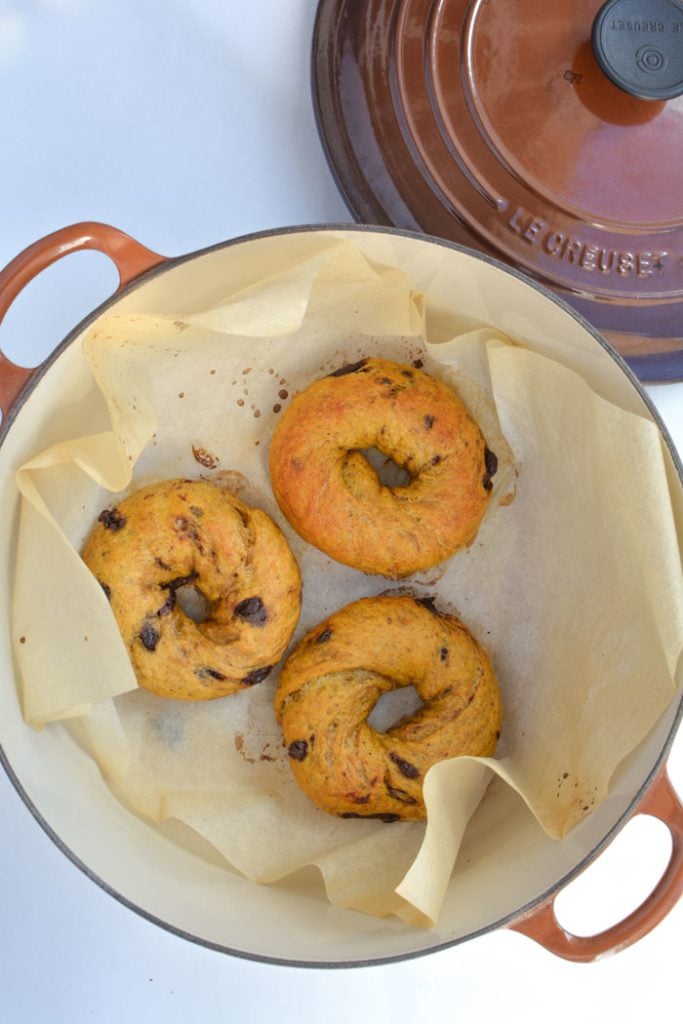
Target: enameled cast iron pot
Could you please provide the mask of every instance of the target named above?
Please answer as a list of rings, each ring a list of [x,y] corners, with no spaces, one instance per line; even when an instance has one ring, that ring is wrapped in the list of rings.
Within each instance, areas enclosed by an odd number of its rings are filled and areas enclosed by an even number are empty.
[[[119,901],[180,936],[231,954],[269,961],[316,966],[347,966],[391,961],[441,949],[495,928],[508,927],[528,935],[563,958],[585,961],[635,942],[659,922],[683,892],[683,808],[668,780],[664,765],[683,711],[683,700],[677,698],[639,748],[617,769],[608,799],[560,842],[547,838],[516,795],[493,784],[467,835],[462,862],[468,865],[453,878],[438,926],[428,932],[329,906],[314,879],[261,887],[177,845],[129,813],[111,794],[93,763],[58,725],[36,733],[22,722],[9,631],[12,578],[19,500],[15,479],[16,466],[47,445],[68,427],[86,433],[88,425],[78,423],[78,403],[84,387],[93,387],[79,344],[84,331],[103,313],[176,312],[199,309],[230,290],[248,284],[244,271],[267,247],[269,268],[284,267],[318,241],[321,231],[349,238],[370,257],[391,250],[399,267],[437,247],[439,257],[476,276],[478,288],[457,296],[458,312],[506,331],[514,318],[524,317],[526,340],[531,348],[552,344],[554,357],[576,370],[603,396],[656,422],[662,432],[679,535],[683,537],[683,472],[676,452],[648,398],[623,363],[587,323],[543,289],[495,261],[449,243],[388,229],[350,228],[299,228],[233,240],[184,257],[164,259],[112,227],[86,222],[53,233],[22,252],[0,275],[0,321],[19,291],[44,268],[68,253],[91,248],[110,255],[120,274],[120,289],[67,336],[41,366],[27,371],[0,355],[0,403],[4,418],[0,435],[0,544],[10,554],[0,588],[0,759],[18,792],[43,829],[78,867]],[[558,892],[603,850],[621,827],[636,813],[655,815],[667,825],[672,837],[672,856],[663,877],[646,901],[625,920],[597,936],[579,938],[560,928],[552,908]]]

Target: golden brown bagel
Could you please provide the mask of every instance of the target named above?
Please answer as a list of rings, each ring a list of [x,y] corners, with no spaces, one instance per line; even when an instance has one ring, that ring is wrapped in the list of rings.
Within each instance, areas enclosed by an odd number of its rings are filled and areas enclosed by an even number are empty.
[[[342,817],[370,817],[386,821],[422,819],[426,813],[421,790],[427,769],[441,760],[463,755],[488,756],[494,753],[501,726],[501,702],[497,683],[487,656],[457,618],[436,612],[432,601],[403,596],[367,598],[348,605],[312,630],[298,645],[283,666],[275,697],[275,711],[282,728],[293,774],[301,789],[320,809]],[[387,691],[413,684],[424,705],[412,716],[382,734],[368,725],[367,718],[380,696]]]
[[[301,582],[298,566],[282,533],[263,511],[250,507],[226,490],[207,482],[175,479],[148,486],[102,512],[84,547],[83,559],[100,582],[109,600],[140,685],[160,696],[188,700],[202,700],[225,696],[263,680],[284,652],[298,620],[301,602]],[[205,621],[195,622],[180,609],[175,592],[191,583],[204,597],[209,611]]]
[[[340,562],[369,573],[399,578],[440,563],[474,539],[490,497],[491,479],[497,468],[497,457],[488,450],[481,431],[455,393],[444,384],[416,368],[378,359],[364,359],[312,384],[295,399],[275,429],[270,451],[271,482],[279,505],[294,529],[307,541]],[[374,447],[410,474],[410,483],[404,487],[385,487],[360,450]]]

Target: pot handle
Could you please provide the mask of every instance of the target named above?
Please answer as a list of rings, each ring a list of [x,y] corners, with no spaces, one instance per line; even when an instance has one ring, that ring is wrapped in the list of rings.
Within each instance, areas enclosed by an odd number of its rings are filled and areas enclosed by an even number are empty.
[[[123,232],[111,226],[96,222],[83,222],[57,230],[27,247],[0,272],[0,324],[13,301],[24,287],[40,272],[64,256],[76,251],[90,249],[105,253],[115,264],[119,274],[119,290],[146,271],[163,262],[166,258],[148,249]],[[4,420],[21,392],[38,367],[25,368],[14,364],[0,350],[0,407]]]
[[[664,766],[639,805],[636,813],[644,813],[658,818],[669,828],[672,839],[672,851],[668,865],[656,887],[640,906],[622,921],[596,935],[580,937],[568,932],[559,924],[554,911],[554,897],[508,927],[533,939],[549,951],[565,959],[580,962],[588,962],[608,954],[618,952],[642,938],[656,926],[674,906],[683,892],[683,807],[669,779]]]

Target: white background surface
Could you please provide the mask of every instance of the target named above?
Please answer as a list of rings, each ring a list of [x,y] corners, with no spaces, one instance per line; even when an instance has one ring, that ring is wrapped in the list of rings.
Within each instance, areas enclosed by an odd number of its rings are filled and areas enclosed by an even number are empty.
[[[68,223],[88,219],[110,222],[162,254],[176,255],[241,234],[284,225],[350,220],[327,168],[317,137],[309,95],[309,48],[316,0],[0,0],[0,267],[36,238]],[[592,965],[566,964],[517,934],[501,931],[441,953],[396,965],[340,971],[295,969],[241,961],[189,944],[153,926],[111,899],[67,861],[38,827],[5,777],[0,773],[0,1016],[2,1024],[143,1021],[243,1022],[364,1021],[492,1020],[505,1021],[634,1021],[677,1013],[683,909],[679,906],[653,933],[631,949]],[[115,288],[114,269],[103,256],[80,253],[47,272],[21,296],[0,328],[0,348],[27,366],[39,360],[79,319]],[[604,857],[562,897],[563,922],[586,933],[613,922],[645,895],[665,862],[668,842],[663,828],[642,817],[631,824]],[[679,447],[683,449],[683,383],[650,390]],[[683,743],[678,739],[670,763],[673,780],[683,793]]]

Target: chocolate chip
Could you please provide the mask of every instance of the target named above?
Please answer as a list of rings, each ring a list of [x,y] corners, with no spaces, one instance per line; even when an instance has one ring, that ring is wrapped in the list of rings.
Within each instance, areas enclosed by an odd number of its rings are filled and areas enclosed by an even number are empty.
[[[419,777],[419,771],[417,767],[411,764],[394,753],[390,751],[389,756],[392,762],[397,766],[399,770],[406,778],[415,779]]]
[[[198,578],[198,574],[196,571],[192,571],[191,573],[185,576],[177,577],[167,582],[160,584],[161,588],[174,591],[182,587],[192,583]]]
[[[367,804],[370,800],[370,793],[365,795],[354,795],[352,798],[354,803],[358,805],[362,805]]]
[[[187,537],[197,548],[201,555],[205,554],[205,550],[200,536],[194,523],[184,517],[176,517],[174,521],[174,525],[179,532]],[[178,495],[182,498],[184,496]]]
[[[484,455],[485,465],[488,473],[492,476],[496,473],[498,466],[498,459],[495,453],[486,447],[485,448]]]
[[[154,651],[160,638],[159,632],[149,623],[144,623],[139,634],[140,639],[144,647],[149,651]]]
[[[418,800],[404,790],[393,786],[385,778],[385,785],[388,795],[400,802],[407,805],[412,805],[417,804]]]
[[[102,511],[98,518],[98,522],[102,523],[105,528],[113,532],[117,532],[125,526],[126,522],[126,518],[115,509],[106,509]]]
[[[209,667],[202,667],[197,669],[195,673],[199,679],[210,678],[218,681],[222,681],[226,679],[225,675],[214,669]]]
[[[192,505],[189,510],[197,517],[202,517],[204,514],[204,509],[198,506]]]
[[[422,418],[426,429],[431,429],[435,421],[435,417],[431,415],[426,415]]]
[[[332,630],[330,627],[326,627],[315,639],[315,643],[318,644],[326,643],[330,639],[332,635]]]
[[[498,458],[492,451],[485,447],[484,456],[485,467],[486,471],[482,480],[483,487],[487,490],[491,490],[493,485],[491,479],[495,474],[498,468]]]
[[[242,684],[247,685],[254,685],[263,681],[269,674],[272,670],[273,666],[272,665],[254,670],[241,680]]]
[[[306,758],[308,751],[308,744],[306,740],[298,740],[291,743],[288,748],[288,756],[293,759],[298,761],[302,761]]]
[[[430,597],[419,598],[415,598],[415,602],[423,606],[434,615],[439,615],[439,613],[435,606],[435,597],[429,596]]]
[[[278,397],[284,400],[289,397],[288,396],[289,392],[285,389],[282,389],[278,391]]]
[[[497,740],[499,740],[501,735],[501,734],[500,730],[497,730],[495,734],[496,741]]]
[[[389,813],[374,813],[366,815],[353,812],[345,812],[338,815],[340,818],[347,819],[357,818],[358,819],[376,819],[386,823],[392,823],[400,820],[400,815]]]
[[[405,386],[395,382],[387,377],[377,378],[377,383],[385,385],[387,389],[385,393],[387,397],[394,397],[400,393],[404,388]]]
[[[418,358],[412,362],[413,367],[420,369],[424,366],[424,364],[422,360]]]
[[[414,375],[412,371],[408,370],[402,370],[401,373],[404,377],[411,379],[413,379]]]
[[[445,662],[447,660],[448,656],[448,648],[446,647],[442,647],[440,651],[440,657],[441,661]]]
[[[339,368],[327,376],[332,377],[339,377],[357,372],[367,363],[367,359],[363,359],[353,364],[348,364]]]
[[[431,464],[434,466],[439,464],[442,460],[442,456],[437,454],[433,456],[431,460]]]
[[[261,598],[257,596],[245,599],[236,605],[234,611],[235,616],[255,626],[263,626],[267,619],[267,614],[266,609]]]
[[[108,584],[101,581],[98,581],[108,600],[111,601],[111,593],[112,595],[111,589]]]
[[[170,589],[164,603],[158,610],[156,614],[159,617],[164,617],[172,612],[176,604],[176,597],[174,589]]]

